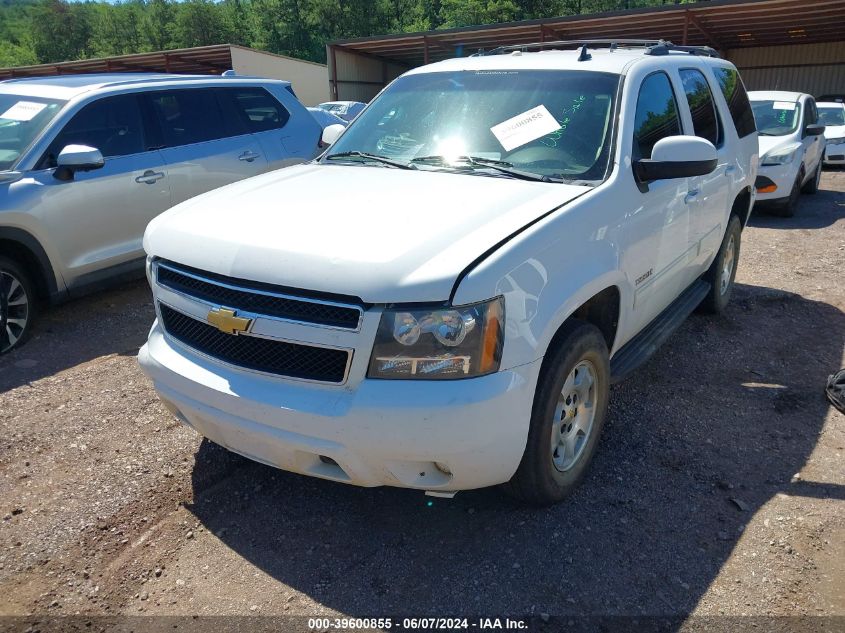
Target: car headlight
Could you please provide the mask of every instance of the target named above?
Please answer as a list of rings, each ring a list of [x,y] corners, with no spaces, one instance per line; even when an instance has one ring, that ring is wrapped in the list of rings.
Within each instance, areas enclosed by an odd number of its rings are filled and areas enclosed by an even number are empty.
[[[763,157],[761,163],[764,166],[782,165],[791,163],[797,154],[798,150],[802,148],[802,144],[798,143],[791,144],[772,150]]]
[[[841,137],[837,138],[830,138],[826,140],[826,144],[829,145],[834,145],[845,144],[845,137]]]
[[[401,308],[385,310],[382,315],[369,365],[368,377],[384,379],[407,379],[428,380],[459,379],[495,373],[499,368],[502,353],[504,325],[504,301],[501,296],[488,301],[460,307]]]

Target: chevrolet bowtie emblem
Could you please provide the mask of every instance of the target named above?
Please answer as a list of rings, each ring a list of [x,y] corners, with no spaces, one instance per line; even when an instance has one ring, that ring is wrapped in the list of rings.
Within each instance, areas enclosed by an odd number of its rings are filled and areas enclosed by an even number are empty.
[[[207,321],[221,332],[232,335],[247,331],[251,323],[252,319],[237,316],[235,311],[224,308],[215,308],[210,311],[207,316]]]

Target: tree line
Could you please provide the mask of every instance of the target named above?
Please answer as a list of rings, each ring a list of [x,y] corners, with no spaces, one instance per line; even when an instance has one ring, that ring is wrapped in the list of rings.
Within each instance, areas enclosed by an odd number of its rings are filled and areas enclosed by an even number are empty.
[[[0,0],[0,67],[45,63],[223,43],[237,44],[324,63],[326,41],[397,32],[411,32],[517,20],[581,14],[681,2],[687,0],[217,0],[128,0],[111,3],[100,1],[68,2],[64,0]]]

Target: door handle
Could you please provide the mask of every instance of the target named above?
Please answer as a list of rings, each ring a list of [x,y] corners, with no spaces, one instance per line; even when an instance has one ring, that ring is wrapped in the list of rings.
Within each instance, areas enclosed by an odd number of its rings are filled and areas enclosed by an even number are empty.
[[[684,196],[684,201],[687,205],[691,202],[699,195],[700,191],[698,189],[695,189],[687,191],[689,192]]]
[[[166,176],[163,172],[156,172],[152,170],[146,170],[142,175],[135,178],[135,182],[142,184],[153,184]]]
[[[241,161],[252,162],[260,156],[252,151],[247,150],[241,154],[237,159]]]

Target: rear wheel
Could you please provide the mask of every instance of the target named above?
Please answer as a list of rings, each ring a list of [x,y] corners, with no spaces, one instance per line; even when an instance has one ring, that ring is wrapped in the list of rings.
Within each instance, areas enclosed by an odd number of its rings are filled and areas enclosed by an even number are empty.
[[[572,319],[552,350],[538,382],[525,451],[517,472],[505,487],[514,496],[525,502],[540,505],[548,505],[562,500],[575,490],[583,477],[594,453],[607,413],[610,375],[607,346],[601,332],[593,325]]]
[[[741,231],[742,227],[739,218],[731,214],[719,253],[703,278],[710,283],[710,290],[699,306],[699,311],[715,314],[721,313],[728,304],[733,289],[740,252]]]
[[[0,257],[0,354],[5,354],[23,343],[29,334],[34,316],[35,302],[34,287],[28,275],[15,261],[4,257]]]

